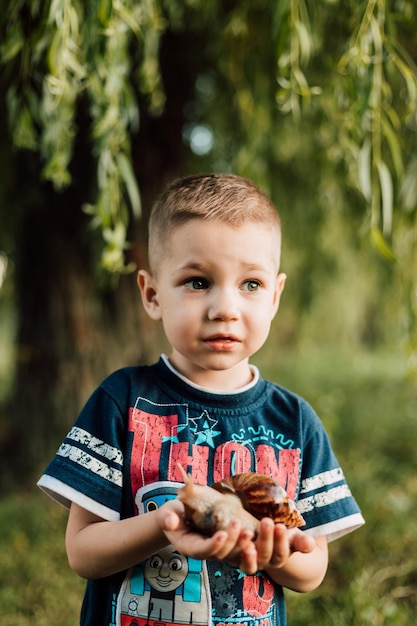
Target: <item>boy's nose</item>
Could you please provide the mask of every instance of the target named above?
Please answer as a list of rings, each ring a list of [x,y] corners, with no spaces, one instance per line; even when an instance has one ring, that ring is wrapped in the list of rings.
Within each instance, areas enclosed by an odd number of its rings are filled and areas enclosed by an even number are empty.
[[[227,321],[240,318],[239,308],[237,302],[236,295],[227,290],[220,290],[212,294],[212,298],[209,307],[208,316],[211,321],[217,320]]]

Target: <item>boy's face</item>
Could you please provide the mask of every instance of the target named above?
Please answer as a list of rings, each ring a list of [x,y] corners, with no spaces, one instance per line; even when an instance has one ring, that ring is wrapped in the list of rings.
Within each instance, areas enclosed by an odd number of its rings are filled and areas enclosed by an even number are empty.
[[[162,251],[156,277],[145,271],[139,271],[138,281],[145,309],[153,319],[162,321],[167,338],[172,348],[170,361],[181,373],[195,383],[209,388],[232,389],[245,385],[250,381],[249,359],[264,343],[268,335],[271,322],[277,311],[286,276],[278,273],[279,253],[278,235],[262,224],[250,221],[237,228],[221,222],[207,222],[196,219],[174,230],[166,247]]]

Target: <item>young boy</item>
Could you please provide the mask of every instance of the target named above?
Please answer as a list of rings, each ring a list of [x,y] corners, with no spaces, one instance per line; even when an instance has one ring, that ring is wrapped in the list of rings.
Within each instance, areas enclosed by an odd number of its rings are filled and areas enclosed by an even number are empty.
[[[252,182],[233,175],[212,174],[188,177],[172,184],[154,205],[149,226],[149,270],[139,270],[138,283],[145,309],[153,320],[161,321],[171,348],[169,357],[163,356],[153,366],[125,368],[112,374],[95,391],[38,483],[46,493],[70,508],[66,537],[69,564],[79,575],[88,579],[81,617],[82,626],[159,626],[167,624],[236,624],[276,626],[285,624],[284,587],[303,592],[318,587],[327,571],[327,542],[360,526],[364,521],[345,481],[320,420],[309,405],[297,395],[264,380],[248,359],[265,343],[287,278],[279,269],[281,236],[278,214],[269,199]],[[307,526],[289,530],[265,517],[256,538],[235,520],[209,538],[191,530],[183,521],[183,506],[175,495],[183,481],[177,464],[181,464],[197,484],[211,484],[225,477],[251,471],[273,476],[297,502]]]

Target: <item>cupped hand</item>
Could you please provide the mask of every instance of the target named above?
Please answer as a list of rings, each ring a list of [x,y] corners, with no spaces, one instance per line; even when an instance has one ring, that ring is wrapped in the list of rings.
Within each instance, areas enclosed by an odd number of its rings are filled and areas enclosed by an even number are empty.
[[[275,524],[270,518],[264,518],[260,524],[258,535],[254,543],[254,550],[244,550],[241,556],[240,569],[248,574],[254,574],[256,571],[271,568],[282,568],[294,552],[308,553],[313,551],[316,545],[314,539],[298,529],[287,529],[284,524]]]
[[[273,520],[266,518],[261,520],[256,541],[251,530],[242,529],[239,520],[233,520],[226,530],[216,531],[211,537],[207,537],[191,529],[184,520],[184,505],[178,500],[171,500],[164,504],[159,511],[159,523],[168,541],[180,552],[185,555],[196,559],[225,561],[247,574],[254,574],[260,570],[271,568],[282,568],[294,552],[308,553],[313,551],[316,545],[314,539],[298,529],[287,529],[284,524],[274,524]]]
[[[236,565],[240,562],[242,552],[246,550],[249,554],[253,545],[253,531],[242,530],[239,520],[233,520],[226,530],[216,531],[211,537],[207,537],[191,529],[184,520],[184,505],[178,500],[171,500],[164,504],[159,510],[158,518],[161,529],[170,543],[180,552],[186,556],[202,560],[224,560]]]

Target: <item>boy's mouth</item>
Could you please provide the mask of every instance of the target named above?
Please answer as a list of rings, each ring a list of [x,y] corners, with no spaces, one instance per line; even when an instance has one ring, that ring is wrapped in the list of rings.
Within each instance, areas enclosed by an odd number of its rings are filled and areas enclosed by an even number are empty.
[[[205,343],[210,346],[213,350],[218,351],[230,351],[239,343],[239,339],[234,336],[230,335],[217,335],[205,339]]]

